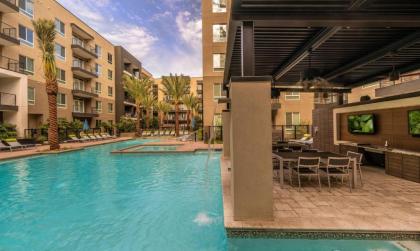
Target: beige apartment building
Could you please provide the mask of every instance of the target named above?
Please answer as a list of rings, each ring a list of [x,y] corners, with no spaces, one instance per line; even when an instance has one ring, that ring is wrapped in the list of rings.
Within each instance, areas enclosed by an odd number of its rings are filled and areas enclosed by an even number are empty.
[[[224,71],[227,40],[228,33],[227,28],[229,20],[229,9],[230,5],[228,0],[202,0],[202,30],[203,52],[203,88],[204,92],[203,101],[204,110],[203,114],[204,126],[221,125],[221,115],[223,110],[226,109],[226,104],[218,104],[218,99],[226,97],[226,93],[223,89],[223,79]],[[272,112],[274,116],[272,120],[274,125],[299,125],[303,124],[308,125],[312,125],[312,111],[314,107],[314,94],[308,93],[300,93],[284,92],[276,102],[280,103],[279,109]]]
[[[58,117],[71,121],[77,119],[83,121],[87,120],[91,127],[97,127],[101,121],[115,123],[115,101],[114,94],[115,85],[114,46],[108,41],[57,2],[53,0],[36,1],[30,0],[21,0],[17,2],[5,0],[0,0],[0,6],[13,5],[12,11],[2,12],[1,18],[2,22],[10,26],[19,42],[16,46],[3,46],[1,51],[3,59],[9,58],[19,62],[20,71],[27,76],[27,90],[16,93],[18,101],[21,95],[27,97],[27,122],[23,125],[18,125],[27,128],[37,128],[48,121],[47,97],[44,82],[41,55],[33,28],[32,21],[42,18],[54,20],[57,32],[55,49],[58,72],[58,81],[59,91],[57,104],[58,108]]]

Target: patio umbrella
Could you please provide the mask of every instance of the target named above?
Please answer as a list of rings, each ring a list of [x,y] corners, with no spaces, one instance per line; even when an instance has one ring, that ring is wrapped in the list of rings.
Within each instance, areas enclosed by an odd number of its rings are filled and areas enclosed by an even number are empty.
[[[83,125],[83,131],[88,131],[90,129],[89,124],[86,118]]]
[[[191,126],[194,131],[196,127],[196,121],[194,117],[193,117],[191,122]]]

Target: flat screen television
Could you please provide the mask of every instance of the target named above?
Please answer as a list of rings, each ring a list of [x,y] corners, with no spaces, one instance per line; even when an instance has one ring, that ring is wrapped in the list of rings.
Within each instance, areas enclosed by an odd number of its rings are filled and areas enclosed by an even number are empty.
[[[375,132],[375,118],[374,114],[363,114],[359,115],[349,115],[348,118],[348,128],[350,133],[355,134],[374,134]]]
[[[414,136],[420,136],[420,110],[418,110],[408,111],[409,133]]]

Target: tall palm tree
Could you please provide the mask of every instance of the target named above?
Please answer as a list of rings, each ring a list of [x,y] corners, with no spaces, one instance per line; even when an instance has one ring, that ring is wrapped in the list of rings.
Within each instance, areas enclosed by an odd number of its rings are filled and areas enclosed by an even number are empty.
[[[143,106],[146,112],[145,122],[147,130],[150,126],[150,114],[152,113],[153,109],[155,106],[157,102],[153,94],[151,93],[149,93],[149,94],[145,96],[143,102]]]
[[[199,104],[197,97],[192,94],[188,94],[183,97],[183,104],[186,106],[187,110],[187,123],[188,129],[191,129],[191,124],[192,118],[198,108],[198,104]]]
[[[159,131],[163,130],[162,129],[162,126],[164,122],[164,118],[166,117],[167,113],[169,113],[171,111],[172,107],[171,105],[164,101],[161,101],[156,104],[156,109],[158,112],[158,117]]]
[[[48,121],[49,126],[48,129],[48,139],[50,146],[50,150],[60,150],[58,131],[57,110],[57,96],[58,92],[57,77],[57,71],[55,59],[55,40],[56,34],[54,21],[46,19],[39,19],[33,22],[34,29],[36,34],[38,44],[42,54],[42,66],[44,71],[44,75],[46,86],[46,90],[48,101],[48,110],[49,114]]]
[[[175,109],[175,129],[176,137],[179,137],[179,107],[181,103],[182,105],[182,100],[184,96],[187,92],[190,84],[190,80],[189,78],[182,75],[182,74],[179,76],[175,74],[175,75],[170,74],[170,76],[168,77],[163,77],[162,79],[162,83],[163,87],[162,91],[166,96],[170,98],[171,103],[174,105]]]
[[[131,77],[124,75],[123,79],[124,87],[130,97],[134,99],[136,107],[136,116],[137,120],[136,127],[136,135],[140,137],[142,133],[141,128],[142,112],[142,108],[144,104],[144,101],[148,95],[150,95],[152,88],[152,81],[149,77],[144,78],[136,79],[138,78]]]

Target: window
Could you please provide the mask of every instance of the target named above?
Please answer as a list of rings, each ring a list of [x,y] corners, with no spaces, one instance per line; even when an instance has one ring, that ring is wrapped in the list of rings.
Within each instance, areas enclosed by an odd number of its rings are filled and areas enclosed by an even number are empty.
[[[65,60],[66,56],[66,52],[65,47],[57,43],[55,43],[55,53],[56,57],[62,60]]]
[[[83,100],[75,99],[74,102],[73,111],[79,113],[84,113],[85,111],[84,106],[84,102]]]
[[[56,18],[55,21],[55,29],[60,35],[64,36],[65,34],[65,24],[63,22]]]
[[[28,105],[35,105],[35,88],[33,87],[28,87]]]
[[[213,97],[214,99],[218,99],[224,97],[223,95],[222,84],[217,83],[213,85]]]
[[[97,82],[96,81],[95,86],[94,92],[98,94],[100,94],[102,92],[101,83]]]
[[[95,102],[96,104],[95,108],[96,112],[100,113],[98,112],[102,112],[102,102],[101,101],[97,101]]]
[[[227,4],[226,5],[227,0],[213,0],[212,3],[213,3],[212,5],[212,9],[213,13],[219,13],[226,12],[226,8]]]
[[[108,63],[112,64],[113,62],[113,55],[109,53],[108,53],[107,57],[108,59]]]
[[[67,82],[66,81],[66,74],[65,70],[57,68],[57,78],[58,82],[63,83]]]
[[[108,96],[111,97],[113,96],[113,88],[109,86],[108,87]]]
[[[285,100],[300,100],[300,93],[296,92],[286,92],[285,95]]]
[[[96,120],[95,124],[96,128],[101,128],[102,124],[102,121],[100,120]]]
[[[222,115],[220,114],[214,114],[213,123],[214,126],[222,126]]]
[[[213,54],[213,70],[216,71],[222,71],[224,70],[225,60],[225,54]]]
[[[28,73],[33,74],[34,72],[34,60],[25,56],[19,55],[19,64],[22,69],[25,73]]]
[[[286,124],[287,126],[296,125],[300,125],[300,113],[298,112],[286,112]],[[289,127],[288,129],[290,129]],[[292,128],[293,130],[293,127]]]
[[[227,25],[225,24],[214,24],[213,27],[213,42],[226,42],[227,40]]]
[[[95,64],[95,71],[96,75],[100,76],[102,72],[102,66],[98,64]]]
[[[57,96],[57,103],[58,107],[66,107],[66,95],[62,93],[58,93]]]
[[[113,113],[113,104],[112,103],[108,103],[108,113]]]
[[[19,0],[19,4],[20,12],[26,15],[31,18],[33,18],[33,0]]]
[[[24,26],[20,25],[19,26],[19,35],[20,41],[24,44],[29,46],[32,47],[34,46],[34,37],[33,30],[30,29]]]
[[[113,74],[112,70],[108,70],[108,79],[111,80],[113,79]]]
[[[73,89],[76,90],[85,91],[85,82],[82,80],[75,78],[73,80]]]
[[[95,54],[99,57],[97,58],[101,58],[102,54],[102,49],[99,45],[95,45]]]

